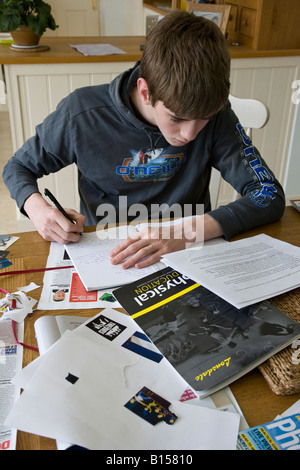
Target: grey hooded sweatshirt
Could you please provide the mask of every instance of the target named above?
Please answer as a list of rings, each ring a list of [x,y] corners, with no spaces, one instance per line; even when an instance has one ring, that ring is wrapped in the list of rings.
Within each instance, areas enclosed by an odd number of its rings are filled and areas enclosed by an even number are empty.
[[[133,68],[120,75],[109,84],[81,88],[76,90],[58,104],[57,109],[46,118],[36,129],[36,134],[25,143],[6,164],[3,173],[4,181],[23,214],[23,203],[32,193],[38,192],[37,179],[43,176],[57,171],[75,162],[78,169],[78,186],[80,195],[81,213],[85,215],[87,225],[96,225],[105,214],[106,204],[114,205],[118,221],[124,222],[124,207],[119,208],[119,201],[127,202],[126,217],[128,221],[138,217],[134,204],[144,204],[148,210],[149,218],[154,214],[153,208],[177,205],[193,208],[193,213],[197,213],[198,204],[203,204],[206,212],[210,211],[209,183],[212,166],[220,171],[224,179],[230,183],[242,197],[234,202],[211,211],[210,215],[220,223],[226,239],[257,226],[277,220],[282,216],[285,204],[283,189],[245,133],[231,107],[230,102],[210,120],[193,141],[181,147],[169,145],[158,128],[144,122],[135,114],[130,102],[130,93],[139,75],[139,62]]]

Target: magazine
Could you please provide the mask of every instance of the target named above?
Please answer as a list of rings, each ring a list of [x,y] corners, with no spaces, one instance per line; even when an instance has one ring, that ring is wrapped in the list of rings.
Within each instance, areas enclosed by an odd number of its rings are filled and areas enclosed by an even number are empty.
[[[277,419],[274,421],[245,430],[239,433],[237,446],[238,450],[300,450],[300,413]]]
[[[268,301],[265,301],[239,309],[233,306],[220,297],[174,269],[169,267],[121,288],[114,290],[113,294],[128,314],[132,316],[152,341],[183,377],[203,398],[229,384],[293,342],[296,338],[300,337],[300,326]]]
[[[20,388],[12,382],[14,375],[21,371],[22,367],[23,353],[23,347],[19,344],[18,344],[13,332],[12,320],[9,318],[4,319],[2,315],[0,322],[0,450],[15,450],[17,441],[17,429],[14,428],[5,424],[5,420],[20,395]],[[16,323],[16,329],[18,341],[22,343],[24,336],[24,322]],[[1,308],[0,310],[0,317],[1,315]]]

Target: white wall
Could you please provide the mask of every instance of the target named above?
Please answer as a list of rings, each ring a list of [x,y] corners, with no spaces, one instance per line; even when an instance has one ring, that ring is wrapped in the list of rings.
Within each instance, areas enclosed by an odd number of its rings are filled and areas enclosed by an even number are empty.
[[[284,185],[285,192],[287,197],[291,196],[295,196],[300,197],[300,103],[295,104],[296,108],[290,145],[288,157],[286,174],[285,178]]]

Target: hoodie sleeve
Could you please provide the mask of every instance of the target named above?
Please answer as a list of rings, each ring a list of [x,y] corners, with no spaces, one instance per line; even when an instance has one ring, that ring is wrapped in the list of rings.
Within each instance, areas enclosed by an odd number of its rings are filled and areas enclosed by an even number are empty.
[[[27,141],[23,145],[6,164],[3,171],[3,179],[10,192],[11,197],[15,200],[20,210],[25,214],[23,207],[25,201],[32,193],[39,192],[37,179],[45,175],[56,172],[76,160],[71,129],[71,121],[68,110],[67,98],[59,104],[58,108],[45,119],[44,122],[36,127],[36,134]]]
[[[285,195],[282,187],[250,139],[245,132],[229,104],[220,112],[215,122],[215,139],[213,144],[212,161],[212,166],[219,170],[223,178],[234,187],[242,197],[235,201],[211,211],[210,215],[218,221],[224,233],[225,238],[229,239],[235,235],[261,225],[273,222],[281,218],[285,207]]]

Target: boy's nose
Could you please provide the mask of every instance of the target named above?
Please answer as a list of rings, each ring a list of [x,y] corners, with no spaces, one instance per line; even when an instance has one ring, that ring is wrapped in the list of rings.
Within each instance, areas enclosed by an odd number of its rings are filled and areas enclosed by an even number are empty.
[[[180,134],[183,139],[187,141],[191,141],[195,139],[200,131],[202,130],[205,125],[207,121],[201,120],[201,121],[196,120],[194,121],[187,121],[182,123],[180,131]]]

